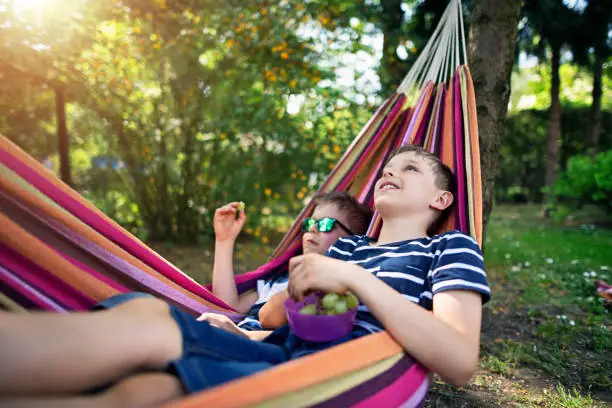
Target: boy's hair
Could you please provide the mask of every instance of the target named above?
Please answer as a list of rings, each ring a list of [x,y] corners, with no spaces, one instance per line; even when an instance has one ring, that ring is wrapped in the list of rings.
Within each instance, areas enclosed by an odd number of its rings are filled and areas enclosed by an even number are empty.
[[[456,182],[456,178],[451,169],[436,156],[422,147],[417,145],[405,145],[393,150],[386,161],[385,165],[394,157],[402,153],[411,152],[426,159],[430,165],[434,175],[434,181],[437,188],[450,192],[455,198]],[[430,227],[428,233],[430,235],[434,234],[444,223],[452,211],[455,203],[454,203],[440,213],[440,214]]]
[[[324,205],[326,204],[335,205],[339,211],[347,213],[348,222],[352,232],[358,235],[363,235],[367,232],[372,216],[372,212],[369,207],[361,203],[353,196],[345,192],[337,192],[333,192],[321,193],[314,197],[316,205]]]

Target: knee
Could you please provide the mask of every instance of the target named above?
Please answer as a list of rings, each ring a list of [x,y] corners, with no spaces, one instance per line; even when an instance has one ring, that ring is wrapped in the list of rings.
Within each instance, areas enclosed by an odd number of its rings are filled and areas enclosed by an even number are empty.
[[[122,381],[100,396],[100,406],[107,407],[140,408],[155,406],[168,402],[183,395],[184,393],[181,383],[176,377],[169,374],[161,373],[150,373],[129,377]]]

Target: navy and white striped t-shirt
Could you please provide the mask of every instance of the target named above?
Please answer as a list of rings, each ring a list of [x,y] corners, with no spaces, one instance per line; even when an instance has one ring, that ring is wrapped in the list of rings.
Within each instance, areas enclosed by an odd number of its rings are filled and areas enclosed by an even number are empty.
[[[327,256],[359,265],[389,285],[409,300],[429,310],[433,308],[433,295],[448,290],[468,290],[480,293],[483,299],[483,304],[490,299],[490,290],[487,282],[482,253],[475,240],[470,236],[458,231],[452,231],[443,234],[424,238],[408,240],[379,246],[373,245],[372,239],[366,236],[353,236],[340,238],[327,252]],[[383,326],[371,313],[365,305],[359,304],[356,325],[370,332],[383,331]]]
[[[288,288],[288,271],[285,271],[268,280],[257,280],[257,286],[258,298],[255,303],[251,308],[245,318],[236,325],[239,327],[246,330],[264,330],[259,320],[259,312],[266,302],[274,295]]]

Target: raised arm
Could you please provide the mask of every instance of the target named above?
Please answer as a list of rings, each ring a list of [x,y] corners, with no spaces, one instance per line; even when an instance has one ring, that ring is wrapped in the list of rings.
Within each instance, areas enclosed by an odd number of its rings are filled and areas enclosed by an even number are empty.
[[[235,281],[233,263],[233,254],[235,241],[246,219],[244,211],[239,209],[239,202],[233,202],[217,209],[214,216],[215,244],[215,249],[212,285],[213,289],[213,294],[241,313],[246,313],[255,302],[257,298],[257,292],[249,292],[241,296],[238,293]]]

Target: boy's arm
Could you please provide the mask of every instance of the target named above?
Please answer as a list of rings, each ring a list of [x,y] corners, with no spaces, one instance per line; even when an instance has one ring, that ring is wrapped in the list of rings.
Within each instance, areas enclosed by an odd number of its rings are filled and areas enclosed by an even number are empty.
[[[248,292],[239,296],[235,281],[233,263],[233,254],[235,241],[246,220],[243,206],[237,202],[232,202],[216,210],[214,216],[213,221],[216,240],[213,271],[212,288],[213,294],[241,313],[247,313],[257,299],[257,292]]]
[[[249,291],[239,296],[235,281],[233,265],[233,257],[234,241],[216,242],[215,249],[212,285],[213,294],[221,299],[241,313],[247,313],[256,301],[258,296],[257,291]]]
[[[270,297],[270,298],[259,311],[259,320],[262,327],[266,329],[275,329],[287,323],[287,320],[285,310],[284,303],[289,297],[287,290],[284,290],[280,292]]]
[[[351,264],[352,267],[361,269],[357,277],[354,270],[349,285],[350,289],[370,310],[386,329],[403,347],[411,355],[429,369],[454,385],[461,386],[470,380],[478,366],[482,302],[481,294],[463,290],[452,290],[436,294],[433,298],[433,314],[404,297],[381,280],[359,267]]]
[[[477,368],[478,362],[482,299],[480,294],[463,290],[450,290],[433,295],[433,314],[409,300],[390,286],[360,266],[314,254],[293,258],[290,263],[290,276],[288,292],[293,298],[302,299],[307,292],[314,290],[341,293],[351,290],[408,353],[432,371],[454,385],[462,385],[469,380]]]

